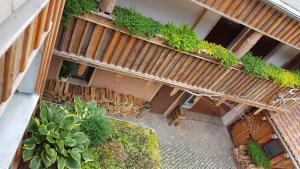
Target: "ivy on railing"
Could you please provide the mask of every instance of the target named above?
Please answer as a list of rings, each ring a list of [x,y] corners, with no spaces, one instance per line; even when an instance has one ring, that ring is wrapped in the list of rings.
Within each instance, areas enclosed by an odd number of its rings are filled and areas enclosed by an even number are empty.
[[[62,17],[63,24],[67,26],[69,24],[70,20],[73,15],[77,16],[80,15],[87,13],[88,13],[91,11],[95,11],[97,8],[97,4],[95,0],[66,0]]]
[[[265,62],[261,59],[252,55],[251,53],[247,53],[246,55],[241,58],[241,62],[243,63],[245,72],[250,73],[248,74],[256,75],[264,79],[272,79],[275,84],[277,84],[281,86],[296,87],[300,87],[300,72],[298,71],[289,71],[272,64],[269,64]]]

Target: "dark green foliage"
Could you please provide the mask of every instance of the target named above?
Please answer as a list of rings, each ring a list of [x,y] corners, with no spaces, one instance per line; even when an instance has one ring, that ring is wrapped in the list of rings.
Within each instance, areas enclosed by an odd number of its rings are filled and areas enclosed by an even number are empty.
[[[83,121],[81,125],[81,127],[84,131],[89,137],[93,145],[97,145],[105,143],[106,140],[111,137],[111,133],[112,131],[110,121],[105,118],[101,113],[95,113],[83,119]]]
[[[152,37],[158,34],[160,29],[161,25],[160,23],[152,19],[153,18],[146,17],[132,8],[128,9],[129,8],[115,7],[114,11],[113,12],[114,18],[115,20],[113,22],[116,27],[120,28],[124,28],[128,29],[131,34],[136,35],[141,35],[145,36]]]
[[[100,164],[102,168],[113,169],[111,168],[124,169],[133,168],[140,169],[161,169],[161,165],[157,138],[155,134],[152,130],[141,127],[131,124],[123,122],[112,120],[113,133],[112,138],[110,141],[100,147],[99,148]]]
[[[252,159],[255,164],[259,166],[264,168],[265,169],[269,169],[270,167],[270,161],[269,159],[261,147],[261,145],[257,142],[252,139],[250,139],[247,146],[247,150]]]
[[[244,70],[248,73],[251,74],[256,75],[264,79],[272,79],[274,82],[276,84],[287,87],[300,87],[300,76],[299,72],[295,71],[289,71],[272,64],[268,64],[266,63],[261,59],[254,56],[250,53],[247,54],[241,58],[241,60],[244,66]]]
[[[170,46],[185,52],[193,52],[197,51],[200,40],[196,33],[187,25],[185,24],[178,26],[171,22],[165,25],[161,28],[160,32],[165,40],[167,41]]]
[[[71,76],[72,68],[69,66],[71,65],[63,64],[62,65],[60,73],[60,76],[64,78],[70,77]]]
[[[47,168],[54,165],[59,169],[68,168],[79,168],[82,160],[91,161],[92,159],[87,148],[90,142],[87,135],[80,131],[79,125],[80,125],[79,117],[74,114],[72,114],[62,107],[52,104],[48,104],[41,102],[39,109],[39,116],[31,119],[28,129],[30,137],[24,140],[23,147],[23,161],[30,161],[29,167],[32,169]]]
[[[65,25],[68,25],[70,20],[72,16],[73,15],[77,15],[75,16],[81,15],[87,13],[88,13],[97,9],[96,2],[95,0],[66,0],[64,9],[62,17],[62,20]]]
[[[212,43],[210,43],[206,41],[201,41],[199,44],[198,49],[198,53],[204,52],[208,54],[214,58],[215,59],[221,62],[222,65],[228,66],[232,66],[238,63],[238,59],[234,54],[232,51],[228,50],[225,48],[223,46]]]

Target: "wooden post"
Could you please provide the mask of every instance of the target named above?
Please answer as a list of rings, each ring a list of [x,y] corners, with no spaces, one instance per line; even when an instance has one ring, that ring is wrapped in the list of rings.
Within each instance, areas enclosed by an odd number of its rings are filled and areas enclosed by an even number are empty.
[[[173,88],[173,89],[170,94],[170,96],[173,96],[181,89],[177,88]]]
[[[260,113],[263,109],[262,108],[258,108],[253,114],[254,115],[256,115]]]
[[[100,11],[110,15],[110,13],[111,15],[113,11],[116,4],[116,1],[118,0],[101,0],[101,2],[99,4],[99,9]]]
[[[258,41],[258,40],[264,35],[260,33],[250,29],[249,29],[240,37],[239,37],[233,45],[231,49],[236,55],[236,56],[240,58],[246,54]]]
[[[2,95],[3,101],[6,101],[8,99],[11,94],[12,90],[14,71],[14,66],[15,48],[15,44],[13,44],[8,50],[5,57],[5,63],[4,78],[3,87],[3,91]]]

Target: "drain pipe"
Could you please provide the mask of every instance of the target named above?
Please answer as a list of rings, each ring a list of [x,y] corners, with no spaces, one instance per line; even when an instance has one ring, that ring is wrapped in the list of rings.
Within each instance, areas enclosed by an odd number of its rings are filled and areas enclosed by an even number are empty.
[[[267,116],[268,120],[275,132],[275,133],[278,137],[278,138],[281,142],[284,147],[284,148],[289,156],[289,157],[294,165],[296,169],[300,169],[300,167],[296,160],[295,159],[293,155],[289,149],[286,143],[282,137],[280,133],[272,120],[269,116],[268,114]]]

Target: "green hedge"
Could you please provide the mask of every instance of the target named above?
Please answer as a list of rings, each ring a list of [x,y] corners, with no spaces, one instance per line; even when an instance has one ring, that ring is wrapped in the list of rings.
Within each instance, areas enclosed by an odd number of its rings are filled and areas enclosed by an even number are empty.
[[[242,64],[243,62],[245,72],[250,73],[248,74],[256,75],[264,79],[272,79],[274,83],[280,85],[280,86],[295,87],[300,87],[300,75],[299,71],[289,71],[272,64],[268,64],[266,63],[261,59],[252,55],[253,54],[249,53],[247,54],[241,58]]]
[[[68,25],[72,16],[75,15],[81,15],[87,13],[91,12],[89,11],[94,11],[97,9],[97,5],[95,0],[66,0],[62,17],[62,22],[63,20],[64,25]]]
[[[168,42],[169,46],[181,50],[179,51],[189,52],[193,52],[197,51],[200,40],[196,33],[187,25],[185,24],[178,26],[172,22],[165,25],[161,28],[160,32],[164,39]]]
[[[158,34],[160,30],[161,26],[161,24],[157,21],[153,20],[152,18],[146,17],[132,8],[128,9],[129,8],[115,7],[114,12],[113,10],[114,20],[113,22],[116,27],[120,28],[124,28],[128,29],[129,32],[134,35],[140,35],[145,36],[152,37]]]
[[[270,167],[270,161],[269,159],[261,147],[261,145],[257,142],[252,139],[250,139],[247,146],[247,150],[252,159],[254,163],[260,167],[263,167],[265,169],[269,169]]]

